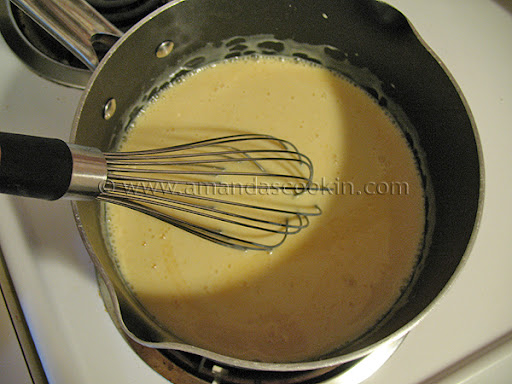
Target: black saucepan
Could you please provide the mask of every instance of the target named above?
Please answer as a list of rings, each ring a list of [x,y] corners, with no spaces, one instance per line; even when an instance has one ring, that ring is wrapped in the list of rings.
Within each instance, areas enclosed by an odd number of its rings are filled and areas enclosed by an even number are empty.
[[[407,296],[375,329],[353,343],[318,359],[294,363],[279,364],[247,361],[217,354],[186,343],[161,328],[146,315],[121,279],[109,254],[102,231],[100,204],[91,201],[73,203],[76,221],[85,244],[102,278],[102,286],[108,293],[113,314],[129,337],[147,346],[187,351],[238,367],[273,371],[306,370],[348,362],[365,355],[381,344],[404,336],[428,311],[450,283],[463,264],[475,233],[481,207],[483,184],[482,159],[477,135],[470,111],[456,84],[440,62],[423,42],[402,14],[386,4],[372,0],[185,0],[170,2],[150,15],[122,35],[99,19],[87,24],[79,6],[67,10],[68,3],[80,4],[76,1],[48,1],[69,16],[77,39],[62,38],[62,31],[53,33],[78,54],[94,71],[81,100],[73,127],[72,142],[106,151],[137,111],[167,82],[212,61],[253,53],[295,56],[318,62],[351,75],[398,118],[414,128],[415,143],[422,151],[427,176],[424,181],[432,195],[428,202],[429,220],[427,224],[429,234],[420,268]],[[47,10],[33,17],[42,19],[50,14],[50,25],[58,24]],[[359,78],[350,68],[358,68],[371,75]],[[98,51],[105,53],[101,61],[94,59]],[[80,51],[76,46],[94,47]]]

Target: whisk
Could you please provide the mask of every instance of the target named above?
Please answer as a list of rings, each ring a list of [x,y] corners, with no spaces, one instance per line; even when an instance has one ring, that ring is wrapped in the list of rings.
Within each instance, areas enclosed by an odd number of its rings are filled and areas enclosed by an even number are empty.
[[[309,217],[322,214],[318,206],[300,206],[298,197],[312,187],[313,163],[290,142],[269,135],[253,134],[239,134],[192,142],[164,148],[127,152],[102,153],[99,149],[68,144],[60,140],[0,132],[0,193],[54,200],[64,198],[83,200],[93,199],[126,207],[141,212],[217,244],[244,250],[252,249],[269,251],[283,243],[288,235],[296,234],[309,225]],[[277,193],[289,199],[276,198]]]

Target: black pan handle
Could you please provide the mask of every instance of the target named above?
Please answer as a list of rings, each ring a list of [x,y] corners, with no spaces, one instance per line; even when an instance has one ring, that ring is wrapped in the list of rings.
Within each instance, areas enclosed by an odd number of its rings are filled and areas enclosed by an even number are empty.
[[[0,193],[52,200],[58,199],[66,193],[70,184],[73,167],[73,158],[69,147],[63,140],[0,132]]]

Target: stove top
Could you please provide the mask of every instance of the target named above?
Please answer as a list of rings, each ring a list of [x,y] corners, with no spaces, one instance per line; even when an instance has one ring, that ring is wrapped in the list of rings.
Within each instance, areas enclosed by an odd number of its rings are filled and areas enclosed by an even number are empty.
[[[0,245],[21,306],[48,380],[52,383],[141,383],[153,384],[176,383],[283,383],[284,378],[295,382],[359,383],[381,366],[364,384],[379,383],[499,382],[481,376],[483,372],[494,372],[492,367],[501,367],[501,381],[512,376],[511,364],[504,364],[512,355],[512,309],[507,292],[511,291],[512,259],[510,255],[512,240],[509,234],[512,212],[508,199],[512,178],[503,165],[512,164],[512,155],[509,149],[512,135],[509,125],[512,120],[512,74],[509,69],[512,58],[512,49],[505,36],[512,35],[512,6],[505,0],[473,0],[463,6],[455,0],[434,0],[428,3],[393,0],[389,2],[408,16],[421,35],[446,64],[466,96],[480,133],[484,156],[486,183],[484,210],[478,234],[467,264],[447,294],[405,339],[349,367],[338,367],[310,376],[311,372],[289,377],[264,376],[248,377],[232,370],[231,382],[226,379],[227,368],[186,353],[169,357],[167,352],[147,349],[125,340],[105,310],[98,287],[95,272],[76,230],[69,203],[65,201],[51,203],[0,196]],[[17,19],[8,2],[1,0],[0,5],[0,25],[5,41],[0,39],[0,128],[5,131],[51,136],[68,139],[73,117],[82,92],[59,84],[81,88],[87,81],[90,72],[71,63],[73,59],[54,59],[51,53],[32,53],[27,66],[23,66],[13,51],[19,56],[29,55],[26,46],[18,45],[27,35],[3,25],[6,17]],[[163,1],[126,1],[130,16],[156,6]],[[91,1],[92,5],[102,10],[108,18],[113,6],[124,1]],[[110,19],[122,29],[132,22]],[[50,76],[56,64],[62,74]],[[42,63],[42,69],[35,69],[31,61]],[[200,372],[190,377],[190,371]]]

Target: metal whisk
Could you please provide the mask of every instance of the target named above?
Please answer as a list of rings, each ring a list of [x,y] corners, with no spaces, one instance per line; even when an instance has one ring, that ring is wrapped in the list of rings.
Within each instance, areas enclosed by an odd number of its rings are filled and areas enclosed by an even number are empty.
[[[141,151],[104,153],[95,148],[70,145],[60,140],[13,134],[0,133],[0,192],[5,193],[54,200],[62,197],[74,199],[94,199],[123,206],[146,214],[212,242],[239,249],[270,250],[282,244],[288,235],[297,233],[309,225],[309,216],[320,215],[319,207],[300,207],[298,196],[312,187],[313,163],[290,142],[269,135],[245,134],[227,136],[168,147]]]

